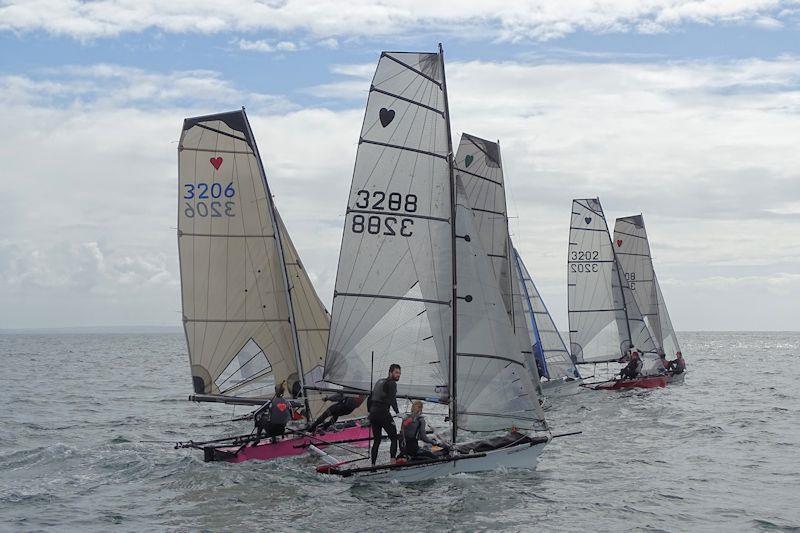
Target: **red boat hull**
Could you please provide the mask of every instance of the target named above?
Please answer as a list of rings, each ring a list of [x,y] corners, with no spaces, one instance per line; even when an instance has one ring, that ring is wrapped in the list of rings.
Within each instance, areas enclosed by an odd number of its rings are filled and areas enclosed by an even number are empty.
[[[635,388],[653,388],[666,387],[668,380],[668,376],[664,375],[657,376],[648,376],[635,379],[617,380],[599,384],[593,387],[596,390],[621,390]]]

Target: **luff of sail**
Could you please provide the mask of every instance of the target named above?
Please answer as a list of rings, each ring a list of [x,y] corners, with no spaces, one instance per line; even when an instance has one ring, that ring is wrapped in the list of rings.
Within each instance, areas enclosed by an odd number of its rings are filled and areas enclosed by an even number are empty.
[[[178,236],[184,328],[186,335],[195,393],[243,397],[271,397],[273,384],[298,378],[300,372],[297,346],[291,322],[292,310],[287,289],[287,274],[281,239],[294,251],[284,227],[279,230],[255,143],[245,114],[243,110],[185,119],[179,145],[179,191]]]
[[[333,300],[331,332],[325,366],[325,381],[370,391],[372,380],[384,376],[390,363],[399,363],[403,368],[403,377],[398,386],[398,394],[446,399],[452,324],[452,261],[449,146],[441,59],[438,53],[384,52],[381,56],[369,92],[349,198]]]
[[[522,352],[502,299],[500,287],[493,273],[490,258],[481,245],[481,239],[472,238],[478,233],[460,177],[456,178],[458,198],[456,215],[458,280],[459,305],[457,309],[458,331],[457,351],[458,409],[458,428],[470,431],[495,431],[513,427],[529,429],[546,429],[544,415],[538,402],[538,375],[535,381],[530,378],[525,356]]]
[[[625,279],[624,273],[615,255],[604,214],[598,198],[574,200],[572,206],[567,266],[568,272],[568,294],[571,354],[576,363],[614,361],[634,347],[645,352],[656,352],[655,344]]]
[[[676,353],[680,348],[660,290],[652,262],[651,252],[644,221],[641,214],[616,219],[614,231],[614,244],[616,253],[626,275],[626,280],[653,335],[657,348],[663,348],[666,353]]]
[[[525,316],[530,326],[530,337],[534,357],[540,358],[545,377],[552,379],[560,377],[580,378],[580,374],[574,364],[564,341],[553,320],[518,251],[514,248],[513,253],[520,276],[522,293],[525,298],[526,305],[524,310]]]
[[[485,251],[501,293],[503,303],[509,318],[534,386],[538,388],[539,378],[538,372],[532,356],[528,325],[523,319],[523,301],[519,286],[519,276],[512,262],[505,190],[505,182],[499,142],[494,142],[469,134],[463,133],[454,162],[454,170],[456,177],[463,185],[468,207],[472,215],[472,222],[481,245]]]

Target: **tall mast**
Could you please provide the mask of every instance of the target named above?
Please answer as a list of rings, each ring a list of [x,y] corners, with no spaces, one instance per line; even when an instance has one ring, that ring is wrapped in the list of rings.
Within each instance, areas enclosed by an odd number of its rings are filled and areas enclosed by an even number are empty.
[[[299,342],[290,286],[288,276],[283,245],[276,211],[261,157],[255,142],[253,134],[243,106],[242,113],[247,129],[248,135],[252,142],[252,148],[259,166],[266,193],[266,197],[267,203],[273,223],[273,230],[275,235],[281,268],[281,273],[287,298],[287,302],[291,332],[292,342],[299,376],[298,377],[302,387],[306,420],[310,422],[310,407],[305,388],[304,375],[304,371],[300,354]]]
[[[453,151],[448,100],[442,44],[439,42],[439,54],[442,71],[442,89],[444,97],[444,107],[446,118],[448,150],[448,161],[450,177],[451,225],[451,263],[452,285],[452,333],[450,361],[450,380],[448,384],[450,395],[450,404],[451,434],[452,442],[456,443],[457,433],[457,327],[457,302],[458,298],[457,289],[456,248],[456,188],[453,159]]]

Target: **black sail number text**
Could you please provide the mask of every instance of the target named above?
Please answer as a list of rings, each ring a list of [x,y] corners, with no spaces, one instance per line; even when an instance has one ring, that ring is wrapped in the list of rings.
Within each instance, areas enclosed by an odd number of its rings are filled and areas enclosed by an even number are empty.
[[[409,237],[413,235],[414,219],[400,216],[393,216],[394,212],[400,215],[404,213],[416,213],[418,208],[418,197],[414,194],[404,194],[397,192],[371,191],[361,189],[356,192],[355,209],[387,213],[361,214],[353,214],[351,229],[354,233],[365,233],[377,235]]]
[[[393,216],[386,216],[354,214],[352,220],[351,230],[355,233],[362,233],[366,232],[373,235],[381,234],[388,236],[396,236],[409,237],[413,235],[414,220],[409,218],[400,218]]]

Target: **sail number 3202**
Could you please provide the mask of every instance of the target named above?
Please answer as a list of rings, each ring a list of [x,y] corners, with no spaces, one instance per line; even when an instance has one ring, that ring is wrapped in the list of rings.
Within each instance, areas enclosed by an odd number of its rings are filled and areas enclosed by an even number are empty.
[[[354,233],[367,233],[375,235],[380,234],[388,236],[396,236],[409,237],[413,235],[414,220],[410,218],[380,214],[353,214],[351,229]],[[356,209],[368,209],[374,211],[386,211],[390,213],[416,213],[418,206],[418,197],[414,194],[403,194],[396,192],[391,192],[358,190],[355,205]]]
[[[599,252],[594,250],[579,250],[570,252],[570,261],[574,261],[578,262],[569,264],[571,273],[595,273],[599,271],[599,264],[593,261],[599,261]]]

